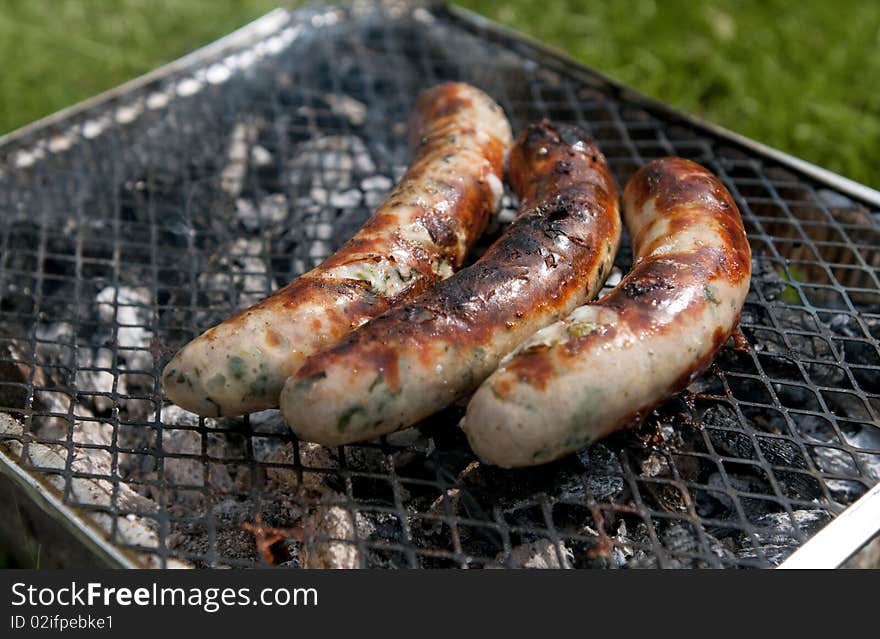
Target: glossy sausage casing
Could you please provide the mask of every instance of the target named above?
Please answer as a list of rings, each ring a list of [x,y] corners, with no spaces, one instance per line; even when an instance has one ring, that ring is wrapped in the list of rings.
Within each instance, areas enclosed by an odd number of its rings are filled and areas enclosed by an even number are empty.
[[[448,83],[427,90],[417,101],[410,129],[415,158],[405,176],[360,231],[330,258],[263,301],[205,332],[178,352],[163,371],[164,390],[169,399],[184,408],[202,415],[234,415],[275,406],[285,379],[296,371],[308,356],[401,301],[414,297],[434,282],[449,276],[462,262],[470,246],[481,235],[502,194],[503,163],[512,141],[509,125],[500,107],[484,93],[466,84]]]
[[[637,423],[671,395],[685,388],[693,378],[707,367],[736,326],[750,283],[750,250],[739,212],[728,191],[715,176],[698,164],[679,158],[665,158],[649,163],[634,175],[624,191],[624,215],[633,243],[636,264],[616,288],[597,302],[578,308],[565,319],[545,328],[524,342],[473,395],[462,425],[475,452],[485,461],[504,467],[527,466],[550,461],[580,448],[620,428]]]
[[[377,436],[415,423],[469,393],[494,370],[501,358],[532,332],[562,316],[597,293],[609,271],[619,243],[621,224],[618,211],[618,195],[602,154],[580,129],[545,122],[528,127],[521,135],[511,153],[509,174],[522,205],[515,221],[475,264],[436,284],[414,300],[393,309],[356,330],[339,343],[310,357],[297,374],[286,383],[280,402],[286,420],[300,438],[331,446]]]

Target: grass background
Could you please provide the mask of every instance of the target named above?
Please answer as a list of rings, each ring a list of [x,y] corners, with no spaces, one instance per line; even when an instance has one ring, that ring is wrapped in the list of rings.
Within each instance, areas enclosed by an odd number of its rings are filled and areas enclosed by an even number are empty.
[[[880,2],[869,0],[746,0],[512,1],[462,0],[458,3],[554,46],[655,98],[872,186],[880,188],[880,177],[874,169],[880,162],[880,50]],[[287,0],[0,0],[0,134],[116,85],[209,42],[278,5],[298,4]],[[0,568],[8,562],[0,549]]]
[[[880,54],[880,3],[869,0],[703,0],[604,0],[506,1],[462,0],[458,3],[538,38],[656,98],[869,185],[880,188],[880,178],[874,169],[880,162]],[[277,6],[302,3],[278,0],[1,0],[0,5],[0,58],[5,62],[0,78],[0,132],[5,132],[134,77],[206,43]]]

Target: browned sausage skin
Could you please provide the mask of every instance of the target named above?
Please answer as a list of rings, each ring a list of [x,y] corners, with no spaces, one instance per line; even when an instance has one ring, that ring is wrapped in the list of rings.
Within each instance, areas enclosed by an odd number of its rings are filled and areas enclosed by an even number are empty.
[[[472,391],[522,339],[596,294],[609,271],[620,240],[619,197],[602,154],[580,129],[545,122],[529,126],[520,136],[510,156],[510,180],[521,201],[519,215],[498,241],[473,265],[436,284],[419,297],[376,318],[331,347],[312,356],[286,384],[280,400],[281,408],[293,431],[303,439],[332,446],[376,436],[409,426]]]
[[[505,467],[534,465],[556,459],[625,426],[637,423],[659,404],[686,387],[695,376],[707,367],[736,326],[750,282],[750,250],[738,210],[728,191],[713,174],[697,164],[680,158],[665,158],[649,163],[634,175],[624,191],[624,216],[633,241],[635,266],[615,289],[598,301],[575,309],[568,317],[535,333],[475,392],[462,425],[475,452],[484,460]]]
[[[403,300],[411,299],[437,280],[447,277],[461,264],[469,248],[482,233],[501,196],[504,158],[512,142],[509,125],[500,107],[483,92],[463,83],[447,83],[429,89],[418,98],[409,128],[415,157],[401,181],[355,236],[318,267],[295,280],[270,297],[212,328],[182,348],[164,369],[163,384],[167,398],[186,409],[204,415],[234,415],[276,406],[284,381],[301,366],[306,357]]]

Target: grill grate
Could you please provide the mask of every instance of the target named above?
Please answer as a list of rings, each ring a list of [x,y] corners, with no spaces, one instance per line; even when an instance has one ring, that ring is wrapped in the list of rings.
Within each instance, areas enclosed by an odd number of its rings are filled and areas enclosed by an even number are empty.
[[[213,48],[147,81],[7,140],[0,151],[0,411],[0,446],[13,461],[60,496],[94,532],[141,565],[254,566],[266,561],[254,542],[254,523],[289,529],[270,551],[285,566],[461,567],[542,565],[579,567],[769,567],[777,564],[880,479],[880,227],[877,210],[770,158],[632,96],[593,73],[567,66],[540,50],[442,7],[429,9],[391,2],[271,14],[241,42]],[[202,419],[161,401],[160,368],[183,342],[323,260],[359,227],[406,167],[406,122],[414,96],[426,86],[448,79],[463,79],[485,89],[502,104],[516,129],[541,116],[582,125],[597,137],[620,187],[643,162],[673,153],[701,162],[721,177],[741,208],[754,254],[753,283],[742,315],[741,336],[726,346],[714,366],[684,393],[654,414],[640,430],[618,434],[566,460],[532,470],[504,471],[477,464],[456,424],[464,409],[452,406],[417,428],[373,442],[330,450],[295,441],[275,410],[236,419]],[[625,273],[632,255],[624,248],[616,264]],[[512,216],[508,197],[502,221]]]

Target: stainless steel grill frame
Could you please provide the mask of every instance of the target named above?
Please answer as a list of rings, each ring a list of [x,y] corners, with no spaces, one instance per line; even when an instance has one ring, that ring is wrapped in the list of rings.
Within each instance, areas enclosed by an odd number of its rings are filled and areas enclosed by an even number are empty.
[[[147,76],[0,139],[0,413],[0,486],[10,497],[0,534],[43,541],[50,564],[94,561],[115,566],[258,566],[266,561],[243,524],[283,527],[256,537],[286,566],[466,567],[540,565],[583,567],[770,567],[778,564],[880,481],[880,193],[654,102],[531,41],[454,7],[386,2],[272,13],[222,40]],[[741,321],[742,338],[729,343],[712,369],[635,431],[618,434],[569,459],[530,471],[500,471],[476,463],[456,425],[462,409],[450,407],[414,431],[329,451],[295,441],[272,412],[235,419],[196,419],[162,402],[159,372],[173,351],[192,336],[319,262],[353,232],[406,166],[405,120],[417,91],[446,79],[461,79],[485,88],[503,105],[516,129],[539,116],[579,123],[597,139],[620,186],[642,163],[664,155],[680,155],[704,164],[723,179],[742,211],[755,257],[753,282]],[[875,531],[851,530],[853,550]],[[623,249],[616,264],[625,273],[632,255]]]

